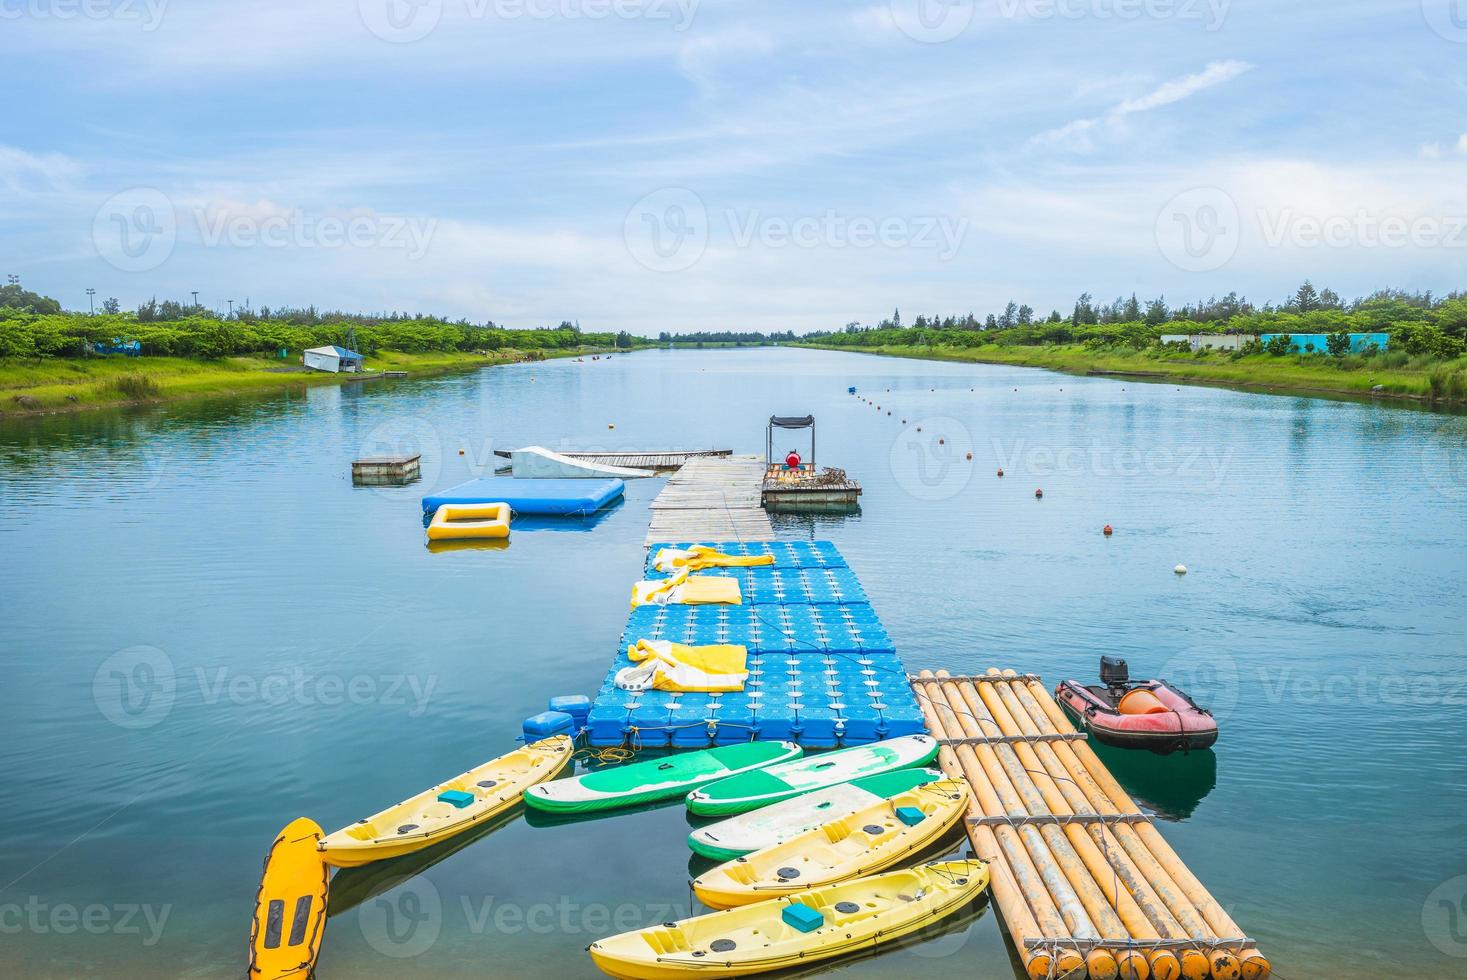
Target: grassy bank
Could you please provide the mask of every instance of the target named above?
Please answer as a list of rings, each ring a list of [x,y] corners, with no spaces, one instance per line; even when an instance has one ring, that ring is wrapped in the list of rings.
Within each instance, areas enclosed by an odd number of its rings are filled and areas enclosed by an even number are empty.
[[[172,357],[24,358],[0,358],[0,417],[156,403],[211,396],[248,394],[362,380],[363,375],[333,374],[301,370],[299,363],[261,356],[239,356],[209,360]],[[473,369],[524,360],[525,354],[505,349],[490,355],[456,351],[413,353],[383,351],[367,359],[369,372],[406,371],[411,377]],[[571,357],[604,352],[600,348],[535,353],[537,357]]]
[[[1191,356],[1158,349],[1137,350],[1121,348],[1092,349],[1079,345],[945,347],[908,345],[862,346],[815,344],[803,345],[827,349],[926,359],[1003,364],[1044,368],[1074,374],[1105,372],[1143,376],[1152,375],[1176,382],[1213,384],[1252,389],[1325,392],[1352,395],[1368,395],[1467,403],[1467,357],[1451,361],[1386,353],[1373,357],[1277,356],[1262,354],[1236,358],[1213,351]]]

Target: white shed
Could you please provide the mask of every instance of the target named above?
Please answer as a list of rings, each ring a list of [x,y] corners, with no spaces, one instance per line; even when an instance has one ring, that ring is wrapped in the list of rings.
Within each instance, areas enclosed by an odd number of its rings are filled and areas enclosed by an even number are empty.
[[[335,345],[305,350],[304,355],[304,363],[307,368],[333,373],[354,373],[362,370],[364,359],[362,355]]]

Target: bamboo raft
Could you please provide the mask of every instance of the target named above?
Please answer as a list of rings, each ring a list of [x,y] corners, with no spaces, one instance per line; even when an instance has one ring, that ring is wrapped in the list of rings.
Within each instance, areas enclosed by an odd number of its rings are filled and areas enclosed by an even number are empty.
[[[773,541],[775,535],[768,516],[761,506],[761,491],[765,464],[758,457],[729,457],[723,458],[697,458],[688,461],[673,475],[650,506],[652,516],[645,544],[698,541]]]
[[[561,455],[584,462],[638,469],[662,470],[679,468],[693,459],[728,457],[732,456],[732,450],[711,449],[699,451],[637,452],[560,452]],[[513,450],[494,450],[495,455],[504,459],[511,459]]]
[[[956,677],[942,671],[909,676],[931,733],[941,741],[940,765],[950,777],[966,778],[975,792],[966,830],[977,855],[990,863],[991,891],[1029,977],[1035,980],[1151,980],[1268,980],[1272,965],[1195,877],[1072,726],[1037,676],[993,669],[983,676]]]

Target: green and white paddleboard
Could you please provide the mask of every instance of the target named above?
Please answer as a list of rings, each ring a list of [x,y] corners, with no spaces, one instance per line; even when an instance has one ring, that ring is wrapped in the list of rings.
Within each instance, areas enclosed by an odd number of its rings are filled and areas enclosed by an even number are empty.
[[[939,745],[930,735],[911,735],[781,763],[720,780],[688,794],[687,805],[692,814],[703,816],[724,816],[742,813],[805,793],[872,775],[926,765],[937,755]]]
[[[770,847],[930,782],[943,779],[944,775],[935,769],[911,768],[866,777],[794,797],[772,805],[737,815],[693,831],[688,840],[692,850],[702,856],[719,861],[729,861],[755,851]]]
[[[538,810],[564,814],[585,813],[632,806],[676,797],[709,783],[752,772],[773,764],[799,760],[804,751],[795,743],[779,741],[742,743],[604,769],[571,778],[536,784],[524,793],[525,804]]]

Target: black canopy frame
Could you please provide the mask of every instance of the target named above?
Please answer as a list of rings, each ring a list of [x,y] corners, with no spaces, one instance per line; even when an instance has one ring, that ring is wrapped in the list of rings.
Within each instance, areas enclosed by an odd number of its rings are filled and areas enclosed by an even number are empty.
[[[775,430],[809,430],[810,438],[810,450],[808,461],[803,463],[801,469],[813,472],[815,468],[815,451],[816,447],[815,426],[815,417],[811,415],[800,417],[789,417],[771,416],[767,427],[766,444],[766,468],[774,467],[776,463],[773,447]]]

